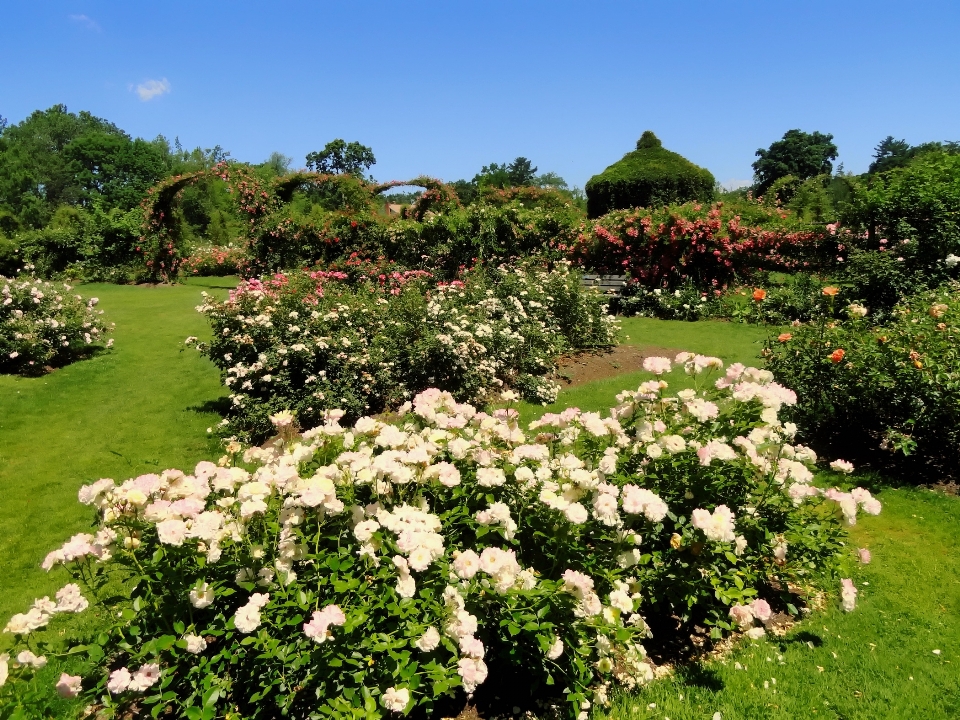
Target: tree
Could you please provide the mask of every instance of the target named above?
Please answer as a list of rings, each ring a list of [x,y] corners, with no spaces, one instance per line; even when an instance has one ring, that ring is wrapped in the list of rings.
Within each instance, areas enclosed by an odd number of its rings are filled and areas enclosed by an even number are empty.
[[[882,172],[897,167],[906,165],[910,157],[910,146],[904,139],[896,140],[889,135],[877,145],[874,152],[874,160],[869,167],[868,173]]]
[[[533,167],[531,162],[527,158],[520,156],[507,166],[507,170],[510,180],[511,186],[516,187],[528,186],[533,185],[536,177],[537,167]]]
[[[261,167],[267,170],[274,176],[281,176],[288,173],[293,161],[292,157],[286,156],[279,152],[274,151],[265,162],[261,164]]]
[[[552,188],[558,190],[569,190],[568,185],[564,179],[555,172],[549,172],[536,176],[533,181],[533,184],[541,188]]]
[[[898,167],[904,167],[910,164],[912,160],[920,156],[939,153],[939,154],[954,155],[960,153],[960,143],[932,141],[915,146],[911,146],[904,140],[895,140],[892,136],[888,136],[878,144],[874,152],[874,160],[869,167],[868,171],[870,174],[888,171]]]
[[[101,132],[90,132],[74,140],[65,147],[62,154],[66,169],[78,191],[78,203],[87,206],[98,203],[108,208],[130,209],[136,206],[151,187],[165,175],[166,165],[161,149],[154,143],[139,138],[132,140],[124,135],[114,135]]]
[[[824,134],[817,131],[808,134],[796,128],[786,132],[781,140],[775,142],[767,149],[758,149],[755,154],[759,159],[753,163],[756,187],[756,192],[761,195],[775,181],[788,175],[792,175],[802,181],[815,176],[832,173],[832,160],[837,159],[838,151],[831,134]]]
[[[2,133],[3,142],[0,146],[0,204],[8,206],[29,224],[38,225],[46,221],[59,204],[74,204],[81,201],[83,190],[66,162],[64,151],[73,142],[85,135],[92,133],[126,139],[129,143],[129,136],[113,124],[84,111],[78,114],[70,113],[65,105],[56,105],[45,111],[36,111],[20,123],[6,127]]]
[[[362,178],[365,172],[376,162],[372,149],[357,142],[347,143],[343,140],[338,138],[326,144],[322,151],[308,153],[306,157],[306,165],[308,169],[325,174],[350,174]]]

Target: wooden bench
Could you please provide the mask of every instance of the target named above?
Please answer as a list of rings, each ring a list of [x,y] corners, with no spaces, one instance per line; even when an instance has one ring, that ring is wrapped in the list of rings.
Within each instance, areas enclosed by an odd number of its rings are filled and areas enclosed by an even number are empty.
[[[619,296],[627,283],[627,276],[619,275],[610,275],[584,274],[582,277],[582,285],[585,287],[594,287],[599,289],[604,295]]]

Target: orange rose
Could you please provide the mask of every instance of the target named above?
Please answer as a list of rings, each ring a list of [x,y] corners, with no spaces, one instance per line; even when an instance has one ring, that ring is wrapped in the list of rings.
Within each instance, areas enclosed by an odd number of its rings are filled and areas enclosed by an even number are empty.
[[[830,286],[823,288],[822,293],[825,296],[831,297],[837,295],[838,291],[839,291],[837,287]]]
[[[767,292],[763,289],[758,288],[753,291],[752,297],[754,301],[759,302],[763,301],[765,299]]]
[[[792,334],[790,333],[785,333],[787,332],[783,333],[778,336],[778,340],[781,342],[787,342],[792,338]]]
[[[833,363],[840,363],[844,358],[845,352],[842,348],[838,348],[829,356]]]
[[[946,313],[949,308],[946,304],[935,304],[929,309],[929,313],[931,317],[936,318],[940,318]]]

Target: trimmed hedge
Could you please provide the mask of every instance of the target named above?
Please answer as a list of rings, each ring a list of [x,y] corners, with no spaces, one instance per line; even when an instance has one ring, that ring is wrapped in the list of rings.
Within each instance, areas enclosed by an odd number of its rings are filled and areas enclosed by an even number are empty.
[[[620,160],[589,180],[586,185],[588,217],[596,218],[613,210],[688,202],[693,200],[710,201],[714,196],[715,179],[709,171],[690,162],[678,154],[663,148],[660,140],[650,131],[646,131],[637,143],[637,149],[627,154]]]

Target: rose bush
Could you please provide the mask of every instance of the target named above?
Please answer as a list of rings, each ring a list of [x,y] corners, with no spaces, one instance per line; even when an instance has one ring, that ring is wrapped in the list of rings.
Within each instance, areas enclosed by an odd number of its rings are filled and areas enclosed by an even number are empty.
[[[871,309],[858,303],[848,303],[837,288],[825,288],[823,292],[839,293],[825,297],[822,310],[812,321],[768,341],[765,351],[767,366],[780,381],[797,389],[802,400],[789,413],[803,430],[806,441],[825,452],[839,452],[887,471],[895,471],[919,481],[957,477],[960,425],[955,408],[960,407],[960,358],[956,349],[960,331],[960,285],[953,283],[909,297],[894,308],[888,319],[878,324]]]
[[[648,288],[672,288],[690,282],[702,289],[720,289],[737,277],[746,278],[759,271],[780,270],[792,271],[829,265],[836,254],[837,239],[823,230],[801,226],[785,212],[751,205],[729,207],[721,202],[711,206],[689,203],[655,209],[636,209],[611,212],[582,227],[575,241],[563,247],[573,261],[597,272],[628,275]]]
[[[782,625],[783,612],[796,613],[796,586],[832,576],[842,545],[841,517],[854,524],[859,508],[877,514],[880,504],[866,491],[821,490],[813,484],[813,451],[790,443],[795,428],[778,420],[778,410],[795,402],[794,393],[772,382],[770,372],[733,365],[711,385],[720,360],[685,353],[675,359],[697,378],[697,388],[667,395],[665,382],[655,379],[621,395],[607,416],[570,409],[540,418],[523,431],[512,408],[483,413],[434,388],[421,393],[389,422],[367,417],[343,426],[344,411],[328,411],[322,424],[301,434],[289,411],[271,418],[280,436],[260,448],[231,443],[220,463],[202,462],[189,474],[173,469],[124,481],[100,480],[79,490],[79,500],[96,508],[99,525],[93,533],[76,535],[46,557],[43,567],[65,566],[77,580],[6,623],[21,653],[37,630],[94,602],[110,624],[87,651],[94,662],[82,676],[61,677],[62,694],[78,694],[105,717],[121,717],[129,710],[191,718],[365,717],[433,710],[443,699],[519,687],[517,703],[551,694],[565,697],[570,716],[584,718],[590,703],[605,703],[614,686],[634,687],[653,678],[655,667],[643,644],[665,646],[703,622],[715,636],[759,623],[750,635]],[[669,358],[649,358],[651,372],[669,372]],[[852,610],[854,587],[844,580],[843,604]],[[122,582],[125,593],[102,592]]]
[[[429,386],[452,392],[459,401],[484,402],[505,386],[515,386],[534,402],[553,402],[559,386],[545,378],[563,352],[612,346],[616,340],[617,324],[606,312],[605,298],[581,286],[579,276],[560,263],[553,271],[506,268],[468,272],[462,281],[439,283],[426,271],[395,271],[374,276],[336,271],[297,272],[243,283],[222,303],[209,296],[199,309],[210,319],[214,340],[200,347],[220,368],[231,393],[230,431],[258,439],[270,431],[269,414],[290,409],[304,426],[319,422],[327,408],[343,408],[351,419],[398,406]]]
[[[113,341],[105,339],[109,329],[101,318],[102,310],[97,310],[98,299],[69,294],[74,289],[66,284],[46,282],[29,275],[21,275],[16,278],[0,277],[0,373],[41,374],[46,366],[60,366],[68,363],[95,347],[111,346]]]
[[[226,247],[209,246],[195,248],[182,262],[180,270],[183,274],[194,276],[216,276],[239,275],[245,274],[249,264],[249,260],[244,249],[230,246]]]

